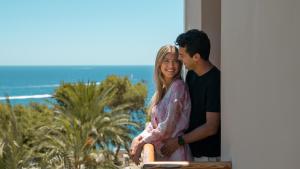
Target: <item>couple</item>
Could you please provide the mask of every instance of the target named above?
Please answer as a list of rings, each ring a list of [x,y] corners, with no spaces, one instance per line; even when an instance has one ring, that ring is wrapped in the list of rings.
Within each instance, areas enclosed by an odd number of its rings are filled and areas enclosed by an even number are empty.
[[[140,157],[144,143],[154,144],[156,161],[219,161],[220,153],[220,71],[213,65],[209,62],[210,45],[210,41],[207,35],[202,31],[194,29],[178,35],[176,43],[179,47],[179,51],[175,46],[167,45],[160,48],[157,55],[155,63],[155,73],[156,91],[151,101],[149,112],[151,116],[151,122],[146,127],[143,132],[133,139],[130,151],[131,159],[138,165],[140,162]],[[181,79],[181,73],[182,61],[188,70],[185,84]]]

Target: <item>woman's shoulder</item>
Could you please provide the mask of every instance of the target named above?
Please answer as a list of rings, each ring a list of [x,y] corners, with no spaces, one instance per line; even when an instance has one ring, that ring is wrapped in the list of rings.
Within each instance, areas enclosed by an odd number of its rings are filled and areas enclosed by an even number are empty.
[[[182,79],[177,79],[173,81],[171,85],[171,88],[174,89],[181,89],[185,88],[186,84],[185,83]]]

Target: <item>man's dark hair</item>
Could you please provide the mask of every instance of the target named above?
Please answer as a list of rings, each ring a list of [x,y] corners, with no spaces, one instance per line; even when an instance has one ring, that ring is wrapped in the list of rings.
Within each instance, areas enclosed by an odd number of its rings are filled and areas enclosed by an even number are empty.
[[[198,29],[194,29],[190,30],[185,33],[180,34],[177,38],[175,43],[181,47],[186,47],[186,52],[191,56],[192,56],[197,53],[199,53],[202,59],[207,60],[209,59],[210,49],[210,41],[206,33],[202,31],[196,30]]]

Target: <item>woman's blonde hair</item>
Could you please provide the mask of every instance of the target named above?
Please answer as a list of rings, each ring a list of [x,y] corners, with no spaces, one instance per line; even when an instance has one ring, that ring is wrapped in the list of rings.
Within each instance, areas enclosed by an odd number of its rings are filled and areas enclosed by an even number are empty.
[[[160,48],[157,54],[155,62],[154,79],[156,86],[156,90],[151,100],[151,102],[148,111],[149,116],[151,112],[153,107],[159,103],[159,102],[163,97],[168,87],[169,86],[165,86],[165,83],[162,72],[161,71],[161,66],[163,61],[168,54],[174,54],[178,57],[179,56],[178,49],[176,46],[170,45],[165,45]],[[180,60],[179,63],[179,69],[178,73],[174,76],[174,79],[180,79],[181,77],[182,62]]]

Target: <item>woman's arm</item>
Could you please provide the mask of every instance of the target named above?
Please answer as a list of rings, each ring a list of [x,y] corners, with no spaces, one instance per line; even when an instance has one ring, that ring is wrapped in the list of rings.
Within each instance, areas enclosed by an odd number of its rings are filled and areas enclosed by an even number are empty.
[[[143,146],[145,143],[142,139],[147,135],[150,133],[153,128],[151,123],[148,123],[142,133],[135,137],[132,141],[129,154],[130,154],[131,159],[133,160],[136,165],[139,165],[140,161],[139,158],[140,158]]]
[[[171,90],[170,92],[170,96],[167,98],[163,98],[165,99],[169,99],[169,103],[167,106],[167,115],[166,119],[158,124],[157,128],[151,130],[148,134],[144,136],[142,140],[146,143],[152,143],[158,141],[162,141],[171,137],[173,133],[176,128],[176,125],[179,120],[180,119],[183,108],[183,103],[184,97],[186,97],[187,92],[184,83],[180,81],[175,81],[174,83],[169,90]]]

